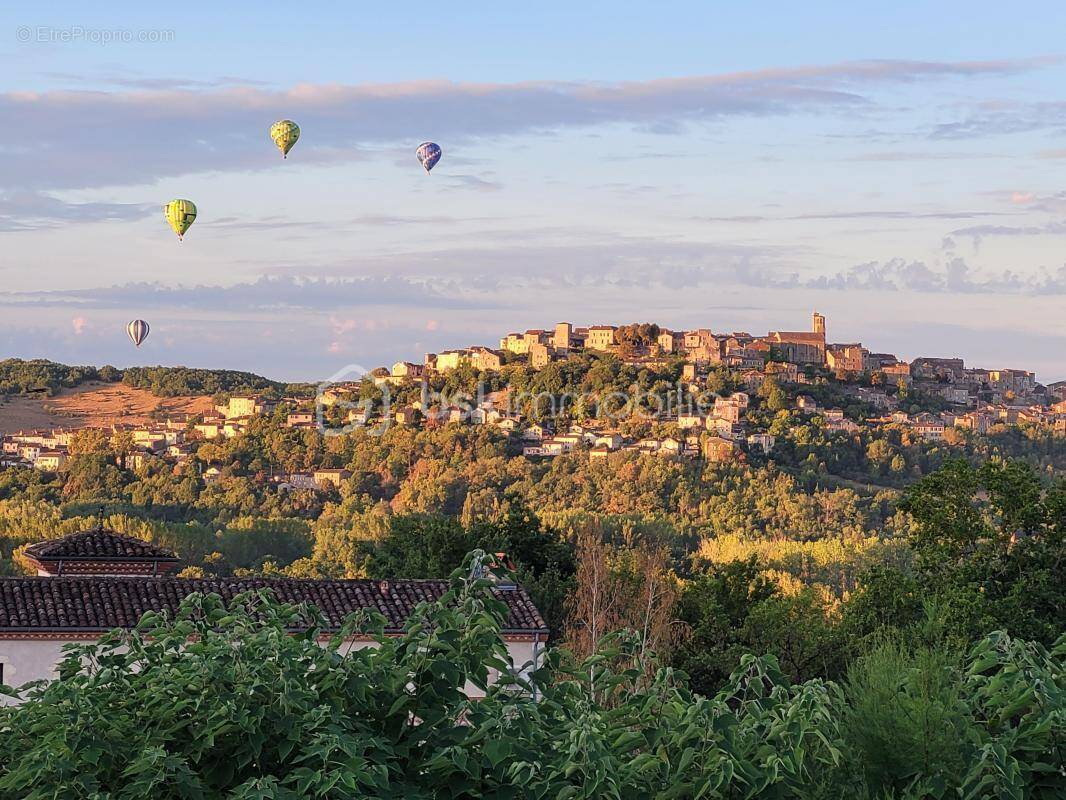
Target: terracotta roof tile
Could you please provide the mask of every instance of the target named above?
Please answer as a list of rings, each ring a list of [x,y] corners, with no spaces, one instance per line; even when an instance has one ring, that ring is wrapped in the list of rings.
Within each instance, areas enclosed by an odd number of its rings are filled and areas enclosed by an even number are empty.
[[[376,609],[386,617],[388,630],[398,630],[420,602],[438,600],[447,590],[449,582],[442,580],[395,580],[389,581],[238,578],[192,579],[166,577],[34,577],[0,578],[0,634],[19,631],[66,630],[87,632],[130,627],[147,611],[174,611],[185,597],[196,592],[219,594],[226,602],[240,592],[263,588],[270,589],[279,600],[290,603],[309,603],[325,614],[331,626],[338,627],[349,614],[360,609]],[[526,592],[522,588],[500,589],[492,590],[509,607],[504,629],[512,632],[529,633],[546,631],[545,623]]]
[[[39,561],[56,561],[64,559],[85,559],[97,561],[116,560],[126,561],[135,560],[178,561],[175,553],[142,540],[102,528],[97,528],[76,533],[56,539],[37,543],[26,548],[26,553]]]

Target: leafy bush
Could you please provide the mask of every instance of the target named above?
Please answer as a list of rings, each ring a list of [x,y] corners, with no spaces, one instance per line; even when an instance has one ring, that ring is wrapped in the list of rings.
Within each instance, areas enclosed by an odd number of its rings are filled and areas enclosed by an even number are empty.
[[[132,632],[113,632],[94,644],[69,646],[57,681],[27,688],[24,705],[0,710],[0,797],[27,800],[62,797],[122,798],[417,798],[678,798],[1061,797],[1066,785],[1062,747],[1066,731],[1066,638],[1051,651],[995,633],[976,644],[957,672],[942,657],[885,649],[857,668],[845,688],[819,679],[792,685],[770,659],[746,655],[724,689],[712,698],[694,695],[682,674],[666,668],[648,670],[636,637],[616,635],[584,663],[574,664],[559,650],[529,679],[512,677],[500,633],[504,607],[467,568],[454,574],[451,589],[439,602],[419,606],[398,637],[385,636],[380,615],[359,614],[322,646],[322,620],[313,609],[280,605],[265,594],[245,594],[225,609],[217,597],[190,596],[173,620],[150,612]],[[917,758],[924,732],[935,735],[935,754]],[[362,631],[376,646],[351,649],[345,638]],[[472,700],[463,692],[467,682],[488,691],[485,700]],[[886,715],[875,706],[879,699],[900,709]],[[494,671],[504,679],[489,687]]]

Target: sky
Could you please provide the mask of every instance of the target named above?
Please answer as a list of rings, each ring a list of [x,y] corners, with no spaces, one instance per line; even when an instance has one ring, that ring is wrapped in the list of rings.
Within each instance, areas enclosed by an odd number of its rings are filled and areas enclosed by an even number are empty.
[[[368,4],[182,3],[180,15],[159,4],[11,3],[0,27],[0,355],[102,365],[163,364],[252,370],[277,379],[314,381],[450,348],[495,343],[503,334],[567,320],[579,325],[652,321],[673,329],[804,330],[815,308],[827,316],[828,337],[911,359],[920,355],[960,356],[973,366],[1033,369],[1044,383],[1066,376],[1066,3],[944,2],[890,4],[757,2]],[[165,225],[161,205],[178,197],[194,200],[200,216],[181,244]],[[279,117],[297,120],[303,136],[285,161],[271,144],[267,129]],[[413,153],[424,139],[439,142],[445,154],[430,176],[421,171]],[[127,341],[124,325],[139,317],[153,328],[140,350]]]

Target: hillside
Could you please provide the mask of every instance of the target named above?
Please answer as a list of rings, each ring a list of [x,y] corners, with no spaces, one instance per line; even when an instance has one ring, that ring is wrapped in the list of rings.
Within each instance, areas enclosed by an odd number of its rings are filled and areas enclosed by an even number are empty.
[[[53,397],[41,393],[0,397],[0,434],[40,428],[67,428],[106,427],[118,421],[139,424],[150,422],[153,412],[176,415],[185,414],[199,414],[212,409],[212,398],[206,395],[160,398],[147,389],[131,387],[122,383],[105,383],[98,381],[89,381],[72,388],[59,390]]]

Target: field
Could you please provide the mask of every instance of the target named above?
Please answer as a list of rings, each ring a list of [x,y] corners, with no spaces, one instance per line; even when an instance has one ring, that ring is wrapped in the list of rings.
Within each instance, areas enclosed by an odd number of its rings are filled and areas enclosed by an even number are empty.
[[[149,421],[154,411],[178,415],[202,413],[212,408],[211,397],[205,396],[159,398],[147,390],[130,387],[120,383],[90,382],[72,389],[66,389],[51,398],[43,395],[0,397],[0,435],[37,428],[110,426],[116,422],[141,423]]]

